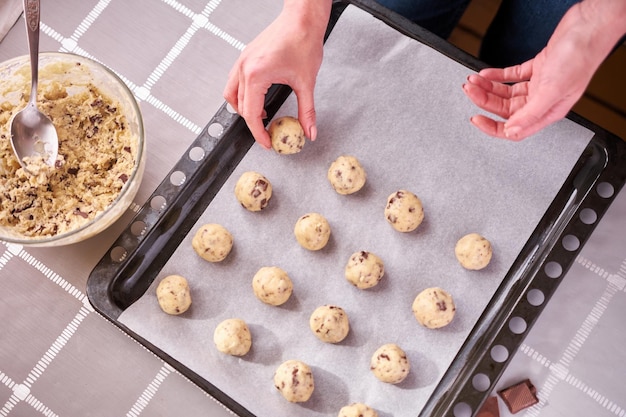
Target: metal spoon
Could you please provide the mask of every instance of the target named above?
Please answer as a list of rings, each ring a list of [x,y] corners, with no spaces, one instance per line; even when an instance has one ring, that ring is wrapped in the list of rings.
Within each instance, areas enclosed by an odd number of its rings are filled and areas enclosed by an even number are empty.
[[[56,130],[50,119],[38,110],[36,103],[37,97],[40,12],[40,0],[24,0],[24,12],[29,48],[31,68],[31,91],[29,101],[24,109],[14,115],[11,124],[11,143],[14,151],[21,165],[26,169],[24,157],[41,157],[49,165],[54,166],[58,152],[58,138]]]

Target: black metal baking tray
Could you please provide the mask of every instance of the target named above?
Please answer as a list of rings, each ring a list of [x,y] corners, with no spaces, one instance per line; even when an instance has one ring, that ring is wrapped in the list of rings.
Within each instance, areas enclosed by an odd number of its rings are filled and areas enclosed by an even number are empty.
[[[466,404],[475,413],[492,390],[509,361],[565,275],[580,250],[626,180],[626,144],[617,137],[574,114],[569,114],[570,119],[592,130],[595,134],[514,263],[425,406],[422,410],[414,410],[417,416],[454,416],[457,405]],[[128,333],[238,415],[247,417],[254,415],[210,383],[119,322],[118,318],[125,309],[142,296],[254,142],[244,121],[224,104],[218,111],[96,266],[88,279],[87,292],[90,301],[98,312]],[[471,69],[478,69],[484,66],[481,62],[416,25],[368,0],[343,0],[334,2],[327,36],[349,4],[356,5],[405,35],[418,40]],[[269,121],[292,91],[287,86],[271,87],[265,101]],[[512,317],[522,318],[528,325],[523,333],[513,333],[507,325]],[[507,360],[497,361],[489,353],[496,344],[506,348],[509,353]],[[474,387],[473,379],[478,373],[487,376],[490,382],[488,389]],[[545,301],[538,304],[529,298],[529,293],[540,290]],[[183,182],[170,179],[182,177],[186,178]]]

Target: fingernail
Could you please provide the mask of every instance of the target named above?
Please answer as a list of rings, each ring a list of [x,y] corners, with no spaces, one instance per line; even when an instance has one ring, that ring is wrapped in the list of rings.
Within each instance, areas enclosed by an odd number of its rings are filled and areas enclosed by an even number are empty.
[[[309,137],[311,141],[315,141],[317,134],[317,129],[315,125],[313,125],[310,129]]]
[[[505,126],[504,131],[505,137],[513,139],[517,138],[521,130],[521,127],[517,126],[513,126],[509,127],[510,126]]]

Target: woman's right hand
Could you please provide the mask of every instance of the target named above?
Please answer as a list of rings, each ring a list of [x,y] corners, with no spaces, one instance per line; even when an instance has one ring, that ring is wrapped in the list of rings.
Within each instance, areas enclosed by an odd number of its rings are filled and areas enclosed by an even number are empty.
[[[291,87],[297,98],[298,118],[308,138],[314,141],[317,133],[314,100],[314,89],[318,72],[322,62],[323,52],[323,39],[330,14],[331,0],[286,0],[280,15],[244,49],[230,72],[224,93],[224,98],[245,120],[255,140],[268,150],[271,146],[270,139],[263,122],[267,116],[264,109],[265,95],[272,84],[283,84]]]

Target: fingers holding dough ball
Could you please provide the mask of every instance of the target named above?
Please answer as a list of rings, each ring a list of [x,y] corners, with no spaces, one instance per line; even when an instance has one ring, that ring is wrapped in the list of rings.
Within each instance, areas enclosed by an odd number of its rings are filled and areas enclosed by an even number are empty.
[[[252,284],[254,293],[257,298],[263,302],[270,305],[276,306],[284,304],[291,296],[293,289],[293,284],[287,273],[279,267],[262,267],[257,272],[253,278]]]
[[[288,402],[306,402],[311,396],[314,390],[314,380],[311,368],[303,362],[296,360],[288,360],[281,364],[274,373],[274,385]]]
[[[380,381],[392,384],[397,384],[401,382],[408,376],[410,369],[410,364],[406,354],[397,344],[385,344],[375,351],[371,358],[370,364],[370,368],[373,373]]]
[[[219,262],[225,259],[232,249],[233,243],[233,237],[227,229],[218,224],[205,224],[198,229],[192,240],[192,246],[198,255],[207,261],[212,262]]]
[[[485,268],[489,263],[492,257],[492,247],[490,242],[484,237],[476,233],[470,233],[459,239],[455,247],[455,255],[460,264],[465,268],[471,270],[479,270]]]
[[[394,229],[400,232],[410,232],[416,229],[422,222],[424,218],[424,211],[421,201],[416,195],[409,191],[405,190],[400,190],[388,196],[386,207],[384,211],[385,217]]]
[[[253,171],[249,171],[243,173],[238,180],[235,186],[235,196],[241,205],[248,210],[253,212],[260,211],[265,208],[268,204],[272,195],[272,186],[269,180],[261,174]]]
[[[331,232],[330,226],[325,217],[318,213],[309,213],[300,217],[297,221],[294,230],[295,237],[300,245],[308,250],[315,251],[319,250],[325,247],[329,240]]]
[[[331,185],[336,192],[343,195],[353,194],[361,189],[365,185],[367,176],[365,170],[357,159],[352,156],[339,156],[331,165],[327,173],[327,177]]]
[[[456,309],[454,301],[451,295],[446,291],[437,287],[432,287],[424,290],[417,295],[412,305],[412,311],[417,321],[423,326],[432,329],[440,328],[446,326],[453,320]]]
[[[243,356],[249,352],[252,344],[252,338],[249,328],[243,320],[236,318],[231,319],[227,319],[218,324],[215,330],[213,339],[216,347],[220,352],[235,356]]]
[[[361,403],[352,403],[352,404],[342,407],[339,412],[338,417],[378,417],[378,412],[365,404]]]
[[[310,328],[317,338],[326,343],[338,343],[345,339],[349,332],[350,327],[347,313],[340,307],[333,305],[324,305],[317,308],[310,317]]]
[[[305,136],[304,131],[298,119],[290,116],[284,116],[276,119],[271,122],[268,131],[271,141],[272,148],[279,154],[294,154],[301,151],[305,143]]]
[[[177,275],[170,275],[163,278],[157,287],[156,292],[158,302],[162,310],[166,313],[172,315],[177,315],[182,314],[188,310],[192,302],[191,300],[190,289],[187,281],[184,277]]]

